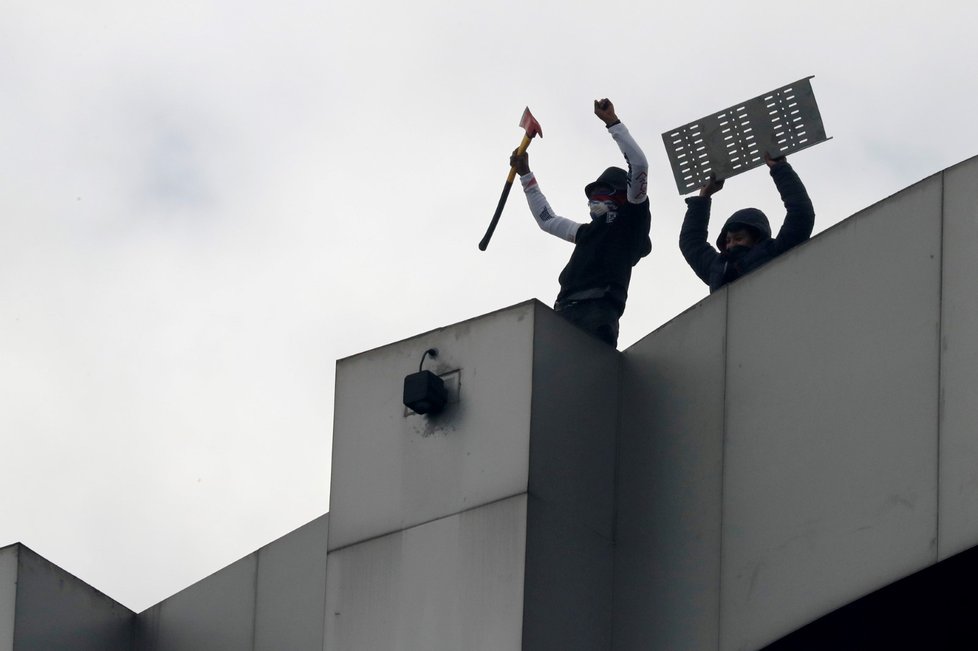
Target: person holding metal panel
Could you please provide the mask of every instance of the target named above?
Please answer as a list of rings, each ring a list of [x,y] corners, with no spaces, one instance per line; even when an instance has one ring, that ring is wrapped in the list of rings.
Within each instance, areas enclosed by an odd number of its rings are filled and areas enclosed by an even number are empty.
[[[785,157],[773,159],[765,152],[765,160],[786,209],[786,216],[777,237],[773,237],[769,222],[765,214],[757,208],[746,208],[737,211],[727,219],[716,242],[716,249],[708,243],[708,228],[713,194],[722,189],[724,181],[711,176],[708,182],[701,188],[698,196],[686,198],[687,210],[680,233],[679,245],[684,258],[699,278],[707,284],[712,292],[761,266],[786,251],[810,238],[815,216],[813,205],[802,182]]]
[[[554,308],[559,315],[612,346],[617,346],[620,317],[624,311],[632,267],[651,250],[649,201],[647,195],[648,163],[645,155],[617,116],[612,102],[606,98],[594,101],[594,113],[602,120],[624,156],[628,170],[612,166],[584,188],[591,218],[590,223],[581,223],[556,215],[543,194],[529,165],[528,154],[514,152],[509,161],[519,175],[532,215],[541,229],[575,245],[571,258],[559,276],[560,290]]]

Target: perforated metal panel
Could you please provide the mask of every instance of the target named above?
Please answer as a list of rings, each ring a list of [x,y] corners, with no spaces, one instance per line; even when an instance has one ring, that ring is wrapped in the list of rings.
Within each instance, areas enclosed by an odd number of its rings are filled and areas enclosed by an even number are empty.
[[[812,76],[800,80],[662,134],[680,194],[686,194],[702,186],[713,172],[720,179],[725,179],[764,164],[764,151],[768,152],[774,157],[784,156],[827,140],[818,107],[809,81]]]

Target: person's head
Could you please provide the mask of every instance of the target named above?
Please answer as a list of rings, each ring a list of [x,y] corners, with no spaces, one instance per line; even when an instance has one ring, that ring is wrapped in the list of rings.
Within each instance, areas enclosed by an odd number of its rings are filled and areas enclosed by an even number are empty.
[[[771,237],[771,229],[766,215],[761,211],[755,208],[747,208],[735,212],[724,224],[716,243],[719,250],[725,251],[734,247],[745,247],[749,248]]]
[[[732,228],[727,229],[725,241],[725,249],[729,249],[738,246],[750,248],[756,244],[758,239],[758,235],[755,229],[748,227],[742,227],[738,224],[734,224]]]
[[[595,181],[585,186],[585,193],[588,198],[590,211],[593,219],[599,217],[616,206],[620,206],[626,201],[627,179],[627,172],[621,168],[609,167]]]

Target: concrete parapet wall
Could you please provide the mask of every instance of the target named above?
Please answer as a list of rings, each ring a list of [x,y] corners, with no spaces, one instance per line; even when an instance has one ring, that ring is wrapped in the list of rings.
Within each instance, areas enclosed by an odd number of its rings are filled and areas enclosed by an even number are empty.
[[[473,320],[428,333],[341,361],[338,365],[330,514],[327,631],[333,649],[385,648],[438,650],[607,649],[611,638],[615,450],[619,388],[617,352],[575,328],[534,300]],[[425,350],[434,347],[440,354],[427,367],[456,383],[459,398],[440,415],[424,416],[406,412],[400,401],[403,376],[415,372]],[[483,521],[508,503],[506,519],[480,537],[467,534],[468,528],[485,529]],[[512,577],[500,585],[498,576]]]
[[[720,596],[719,587],[722,522],[726,296],[719,294],[683,314],[628,350],[622,360],[622,413],[618,470],[618,522],[616,542],[614,649],[717,649],[719,637]]]
[[[325,649],[332,651],[363,649],[428,649],[434,651],[455,649],[517,651],[521,648],[527,503],[523,494],[330,552],[328,557],[327,634]]]
[[[17,544],[0,549],[0,651],[129,651],[132,647],[134,613],[69,573],[41,557],[23,545]]]
[[[978,540],[978,400],[978,304],[976,285],[978,274],[978,159],[972,159],[943,172],[942,272],[940,386],[940,458],[938,553],[944,559],[975,545]]]
[[[330,551],[526,492],[528,475],[534,304],[530,302],[338,361],[337,367],[330,501],[331,522],[329,540]],[[425,362],[425,369],[441,374],[453,373],[459,399],[437,416],[423,416],[407,412],[401,401],[404,376],[417,371],[425,350],[436,347],[439,356]]]
[[[978,542],[978,340],[978,295],[973,284],[978,246],[978,160],[971,160],[919,183],[871,207],[712,296],[624,352],[622,428],[616,570],[616,649],[755,649],[844,604]]]
[[[18,544],[0,548],[0,651],[13,651],[16,607],[17,574]]]
[[[210,651],[322,651],[324,640],[325,577],[328,516],[324,515],[139,614],[136,621],[135,651],[186,651],[190,649],[206,649]]]

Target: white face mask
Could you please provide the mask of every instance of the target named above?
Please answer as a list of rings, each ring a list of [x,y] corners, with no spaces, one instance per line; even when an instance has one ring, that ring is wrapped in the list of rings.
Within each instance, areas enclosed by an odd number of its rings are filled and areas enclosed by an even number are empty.
[[[590,215],[591,215],[592,219],[596,219],[604,215],[614,207],[614,203],[610,201],[598,201],[592,200],[588,203]]]

